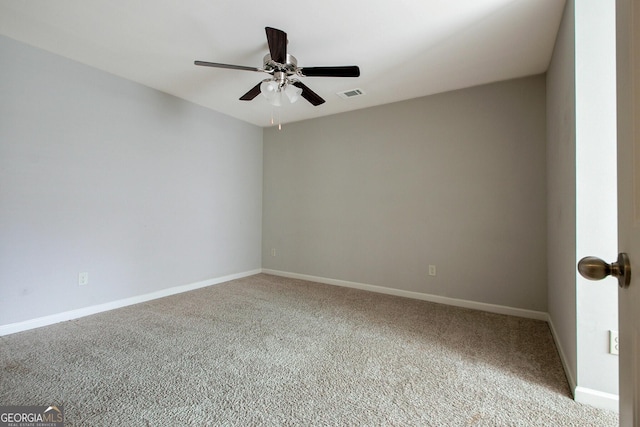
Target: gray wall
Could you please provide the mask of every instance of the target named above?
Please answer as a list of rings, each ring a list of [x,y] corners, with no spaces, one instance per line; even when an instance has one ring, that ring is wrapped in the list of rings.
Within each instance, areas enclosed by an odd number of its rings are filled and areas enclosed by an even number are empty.
[[[0,36],[0,325],[16,322],[260,268],[262,165],[262,130],[179,99]],[[89,272],[89,286],[78,287],[78,272]]]
[[[559,350],[563,353],[567,374],[574,388],[577,374],[576,279],[575,263],[576,249],[576,139],[575,78],[575,37],[574,2],[569,0],[566,4],[552,59],[547,74],[547,141],[548,245],[547,252],[549,273],[548,278],[548,310],[555,333]]]
[[[534,310],[547,311],[546,277],[545,76],[536,76],[462,90],[283,126],[264,130],[263,268]],[[428,264],[437,265],[437,277],[428,276]]]

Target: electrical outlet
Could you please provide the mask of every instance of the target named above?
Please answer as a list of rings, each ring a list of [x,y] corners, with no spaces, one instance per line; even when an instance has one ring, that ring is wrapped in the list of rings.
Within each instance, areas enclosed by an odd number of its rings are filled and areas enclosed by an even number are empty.
[[[434,265],[429,265],[428,270],[429,277],[430,276],[436,276],[436,266]]]
[[[277,251],[275,247],[273,248],[271,248],[271,255],[272,257],[276,257],[277,255]]]
[[[613,355],[619,355],[619,344],[618,331],[609,331],[609,353]]]
[[[87,285],[89,280],[88,276],[88,272],[80,272],[78,276],[78,285],[82,286]]]

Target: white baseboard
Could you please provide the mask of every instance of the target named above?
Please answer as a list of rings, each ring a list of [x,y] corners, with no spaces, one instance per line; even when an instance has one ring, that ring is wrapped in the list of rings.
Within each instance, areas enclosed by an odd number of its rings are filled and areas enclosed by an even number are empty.
[[[584,404],[598,408],[613,411],[617,413],[619,412],[619,396],[616,395],[578,386],[575,389],[575,401]]]
[[[619,413],[619,396],[614,394],[599,391],[584,387],[578,386],[569,367],[566,356],[551,317],[548,322],[559,354],[570,389],[576,402],[589,405],[601,409],[609,410]]]
[[[352,288],[421,300],[459,307],[500,314],[508,315],[545,321],[549,320],[547,313],[537,311],[484,303],[440,296],[373,285],[326,278],[308,275],[268,269],[262,269],[263,273],[279,276],[310,281],[320,283]]]
[[[552,319],[550,316],[548,322],[551,332],[552,336],[559,354],[570,389],[575,399],[575,391],[577,387],[575,379],[569,367],[570,366],[568,362],[563,348]]]
[[[59,313],[15,323],[0,325],[0,336],[3,336],[19,332],[37,328],[94,314],[140,303],[193,290],[226,282],[260,273],[262,269],[257,269],[189,284],[165,289],[147,294],[132,297],[97,305]]]

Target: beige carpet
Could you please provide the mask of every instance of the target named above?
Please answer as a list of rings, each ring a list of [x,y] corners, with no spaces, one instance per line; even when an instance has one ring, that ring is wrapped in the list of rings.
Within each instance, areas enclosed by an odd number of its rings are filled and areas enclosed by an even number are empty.
[[[618,415],[573,402],[547,324],[543,322],[493,314],[262,274],[183,294],[0,338],[0,405],[63,405],[68,426],[289,425],[540,426],[618,426]]]

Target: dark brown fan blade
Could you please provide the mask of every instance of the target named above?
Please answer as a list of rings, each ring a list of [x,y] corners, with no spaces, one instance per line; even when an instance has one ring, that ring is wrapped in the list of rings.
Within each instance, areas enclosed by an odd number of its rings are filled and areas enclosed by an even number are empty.
[[[261,93],[260,87],[262,82],[260,82],[245,94],[241,97],[239,99],[244,101],[248,101],[252,100],[258,95]]]
[[[302,90],[301,96],[311,103],[312,105],[317,106],[322,104],[326,101],[318,95],[300,81],[296,81],[292,84]]]
[[[287,49],[287,34],[280,30],[269,27],[265,27],[266,33],[271,59],[276,62],[282,64],[286,63]]]
[[[328,67],[306,67],[299,69],[303,76],[312,77],[360,77],[360,71],[358,66],[330,66]]]
[[[264,70],[254,67],[243,66],[218,63],[207,62],[203,61],[194,61],[194,65],[222,68],[240,70],[252,71],[256,71],[260,72]]]

